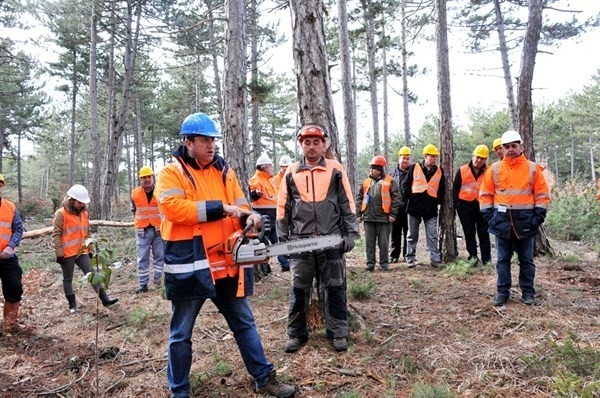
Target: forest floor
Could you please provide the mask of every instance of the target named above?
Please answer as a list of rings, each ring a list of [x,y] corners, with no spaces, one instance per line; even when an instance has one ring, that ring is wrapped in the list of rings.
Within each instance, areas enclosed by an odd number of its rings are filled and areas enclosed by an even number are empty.
[[[349,295],[348,303],[352,318],[349,351],[334,353],[321,329],[314,330],[307,345],[295,354],[283,353],[291,273],[281,273],[273,262],[273,273],[257,282],[251,303],[268,359],[273,362],[282,380],[297,385],[297,397],[556,397],[560,391],[577,388],[582,391],[581,379],[595,398],[600,395],[600,387],[575,365],[564,363],[576,357],[580,367],[593,371],[594,361],[600,357],[600,277],[597,252],[580,244],[553,242],[557,257],[536,258],[537,306],[523,305],[517,287],[505,308],[492,306],[495,289],[495,268],[478,267],[463,273],[430,268],[428,260],[409,270],[405,264],[393,264],[391,272],[364,272],[364,248],[360,242],[347,259],[348,286],[375,286],[371,297],[359,300]],[[27,269],[23,279],[25,290],[21,314],[24,331],[0,335],[0,396],[4,398],[31,397],[168,397],[166,374],[170,303],[163,298],[163,291],[152,286],[146,294],[136,294],[135,245],[132,230],[100,228],[98,233],[112,245],[122,266],[115,274],[108,293],[120,299],[110,310],[100,306],[87,282],[75,284],[79,313],[70,316],[62,290],[60,268],[54,261],[49,237],[24,240],[19,252],[21,264]],[[191,377],[194,397],[257,397],[227,325],[211,302],[207,302],[198,318],[194,332]],[[422,261],[429,258],[421,245],[418,253]]]

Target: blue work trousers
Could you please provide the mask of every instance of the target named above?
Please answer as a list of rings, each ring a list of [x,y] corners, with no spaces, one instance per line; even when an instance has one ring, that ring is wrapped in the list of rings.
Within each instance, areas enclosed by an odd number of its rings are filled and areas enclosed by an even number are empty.
[[[252,311],[248,299],[235,297],[237,286],[237,278],[226,278],[217,280],[215,286],[217,294],[211,299],[225,319],[235,339],[243,361],[247,370],[253,378],[257,388],[263,387],[269,380],[269,374],[274,368],[272,363],[268,362],[256,327]],[[192,332],[197,317],[206,299],[172,301],[172,316],[170,324],[170,331],[168,351],[167,379],[173,398],[188,398],[190,393],[190,382],[189,377],[192,361]]]
[[[498,261],[496,266],[497,274],[497,295],[506,298],[510,297],[511,281],[511,260],[513,252],[517,252],[519,265],[519,284],[523,297],[529,296],[532,297],[535,295],[534,283],[535,273],[535,267],[533,259],[535,237],[520,239],[513,236],[510,238],[504,238],[496,237],[496,242]]]
[[[136,229],[137,268],[138,281],[140,286],[147,286],[149,282],[149,272],[150,254],[152,254],[153,282],[160,283],[162,279],[164,260],[164,243],[159,230],[152,227],[148,227],[143,229]]]

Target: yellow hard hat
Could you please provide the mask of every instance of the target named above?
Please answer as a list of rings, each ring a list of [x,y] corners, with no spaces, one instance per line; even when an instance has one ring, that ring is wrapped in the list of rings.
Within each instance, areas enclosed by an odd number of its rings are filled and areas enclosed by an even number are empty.
[[[423,155],[432,155],[439,156],[440,154],[439,150],[438,149],[435,145],[431,144],[427,145],[426,145],[423,150]]]
[[[139,178],[150,176],[154,175],[153,171],[150,167],[146,166],[143,166],[139,171]]]
[[[494,149],[494,151],[497,147],[502,145],[501,138],[498,138],[493,141],[492,149]]]
[[[6,181],[2,174],[0,174],[0,182],[3,182],[1,183],[6,184]]]
[[[473,155],[482,158],[488,158],[489,154],[489,150],[487,146],[485,145],[478,145],[474,150]]]
[[[403,147],[402,146],[398,152],[398,156],[408,155],[412,155],[410,147],[404,146]]]

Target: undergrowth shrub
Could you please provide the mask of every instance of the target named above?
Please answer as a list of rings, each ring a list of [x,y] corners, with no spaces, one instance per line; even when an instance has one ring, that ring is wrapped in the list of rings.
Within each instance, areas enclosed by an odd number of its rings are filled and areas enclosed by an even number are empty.
[[[350,297],[356,300],[365,300],[371,298],[374,293],[376,285],[371,276],[364,274],[358,274],[353,276],[351,275],[348,282],[348,286],[347,290]]]
[[[596,188],[590,185],[583,187],[575,182],[571,181],[560,189],[552,191],[552,199],[548,213],[545,222],[546,231],[552,237],[559,240],[574,241],[596,242],[600,234],[600,205],[597,201],[596,196]]]

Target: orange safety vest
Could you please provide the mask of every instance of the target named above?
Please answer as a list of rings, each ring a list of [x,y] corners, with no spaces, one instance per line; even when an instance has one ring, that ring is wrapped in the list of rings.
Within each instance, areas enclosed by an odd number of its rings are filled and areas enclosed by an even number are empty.
[[[79,216],[68,211],[64,207],[59,210],[63,217],[63,223],[61,240],[63,249],[64,257],[70,257],[75,256],[79,253],[88,253],[87,247],[83,248],[82,247],[85,243],[85,239],[88,235],[89,221],[87,211],[81,212]]]
[[[4,250],[10,241],[13,233],[12,228],[12,224],[16,210],[15,205],[11,202],[3,198],[0,204],[0,251]]]
[[[392,201],[390,193],[392,178],[390,175],[386,175],[382,182],[381,197],[382,195],[382,208],[385,213],[390,213],[391,209],[391,205]],[[362,185],[363,193],[363,198],[365,198],[367,194],[369,189],[374,181],[372,178],[366,178]],[[361,212],[364,212],[368,205],[367,201],[363,199],[361,207]]]
[[[461,180],[462,184],[459,191],[458,195],[459,199],[470,202],[478,199],[481,182],[483,179],[484,171],[479,175],[477,179],[474,176],[469,164],[460,167]]]
[[[479,201],[481,210],[486,210],[503,206],[509,209],[520,210],[533,209],[536,207],[547,208],[550,201],[550,196],[549,191],[544,179],[536,179],[536,174],[542,172],[541,167],[537,164],[528,160],[522,155],[518,158],[505,160],[491,164],[491,169],[485,173],[486,176],[482,182]]]
[[[237,206],[245,210],[250,210],[249,204],[241,189],[235,173],[222,158],[218,157],[216,163],[201,169],[193,169],[177,161],[167,166],[161,173],[161,177],[157,184],[155,194],[158,199],[162,218],[161,235],[166,244],[166,258],[163,271],[170,274],[179,274],[191,272],[202,272],[209,269],[213,280],[239,276],[237,296],[244,297],[244,272],[240,273],[240,269],[253,268],[253,265],[240,265],[233,263],[231,253],[227,253],[225,249],[234,233],[241,230],[239,219],[226,216],[213,221],[207,221],[208,206],[214,202]],[[172,242],[188,242],[194,253],[168,252]],[[176,223],[169,220],[179,220]],[[198,253],[202,248],[204,253]]]
[[[441,168],[438,166],[436,171],[429,181],[427,181],[426,177],[421,167],[421,163],[416,163],[413,172],[412,193],[422,193],[426,191],[428,195],[436,199],[442,175]]]
[[[141,186],[132,190],[131,198],[135,206],[134,227],[138,229],[142,229],[151,225],[157,229],[160,225],[160,214],[158,208],[158,203],[154,195],[149,203],[148,202],[146,193]]]
[[[277,200],[278,188],[275,184],[273,178],[267,173],[263,171],[257,170],[253,176],[249,180],[249,185],[251,190],[260,189],[262,193],[262,196],[251,204],[254,209],[264,208],[262,209],[276,209],[277,205]]]

